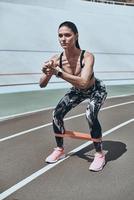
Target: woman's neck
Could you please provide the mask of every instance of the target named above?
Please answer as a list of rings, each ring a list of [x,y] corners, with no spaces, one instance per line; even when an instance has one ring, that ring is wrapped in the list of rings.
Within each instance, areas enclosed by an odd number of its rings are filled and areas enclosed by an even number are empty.
[[[81,50],[75,47],[74,48],[66,49],[64,51],[65,56],[69,58],[75,57],[75,56],[79,54]]]

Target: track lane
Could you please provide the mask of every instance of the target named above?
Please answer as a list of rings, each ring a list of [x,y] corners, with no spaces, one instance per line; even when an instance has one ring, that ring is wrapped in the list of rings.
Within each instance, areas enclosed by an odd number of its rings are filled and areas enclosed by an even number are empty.
[[[0,167],[3,174],[1,178],[2,186],[2,191],[10,187],[17,182],[18,182],[44,166],[44,158],[48,155],[55,144],[53,140],[52,129],[49,127],[46,128],[33,134],[29,134],[19,138],[17,138],[14,140],[4,142],[2,146],[0,146],[1,150],[1,151],[4,155],[1,158],[2,163],[6,163]],[[133,108],[131,104],[131,106],[126,105],[120,108],[113,108],[100,113],[100,117],[103,123],[103,130],[107,130],[114,125],[115,125],[126,120],[128,120],[129,117],[133,117]],[[87,129],[85,119],[83,116],[79,118],[71,120],[66,122],[66,126],[68,127],[75,128],[77,124],[77,129],[84,129],[80,125],[79,119],[81,122],[85,127],[85,129]],[[66,142],[67,152],[80,145],[84,142],[81,141],[71,140],[72,141],[68,140]],[[49,136],[43,133],[45,132],[50,133],[50,137],[47,137]],[[17,166],[18,164],[19,162],[19,166]]]
[[[51,110],[44,110],[37,112],[29,114],[24,115],[6,120],[0,122],[0,127],[1,131],[0,134],[0,138],[1,138],[15,134],[26,130],[31,129],[38,126],[43,126],[44,124],[51,123],[52,119],[52,115],[53,109],[49,109]],[[131,94],[131,96],[127,96],[120,98],[116,98],[108,99],[102,108],[104,107],[108,107],[114,104],[114,105],[126,102],[129,102],[134,100],[134,98]],[[83,113],[85,113],[87,103],[81,103],[80,105],[75,108],[70,112],[66,115],[66,118],[71,116]]]

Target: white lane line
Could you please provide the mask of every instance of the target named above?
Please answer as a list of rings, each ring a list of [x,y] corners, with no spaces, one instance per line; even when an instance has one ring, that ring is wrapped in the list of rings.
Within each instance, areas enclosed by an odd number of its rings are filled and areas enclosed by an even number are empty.
[[[32,111],[30,111],[22,113],[11,115],[3,117],[0,117],[0,122],[7,120],[12,119],[23,116],[25,116],[39,112],[41,112],[54,109],[56,107],[52,106],[54,107],[49,107],[45,108]]]
[[[134,103],[134,101],[128,101],[130,102],[126,102],[118,104],[117,104],[107,107],[102,108],[101,110],[106,110],[107,108],[109,108],[107,109],[116,107],[120,106]]]
[[[56,166],[60,163],[71,157],[71,155],[75,154],[76,153],[86,147],[92,143],[92,141],[89,141],[85,143],[69,152],[67,156],[64,159],[60,160],[57,162],[53,164],[49,164],[37,171],[21,181],[11,187],[3,192],[0,196],[0,200],[2,200],[9,196],[26,185],[37,178],[43,174]],[[132,122],[134,122],[134,118],[131,119],[122,123],[103,133],[103,136],[105,136],[124,126]]]
[[[133,96],[134,94],[134,93],[131,93],[127,94],[117,95],[113,96],[115,95],[107,97],[107,99],[111,99],[115,98],[126,97]]]
[[[28,133],[44,128],[48,126],[50,126],[53,124],[51,123],[47,123],[47,124],[35,127],[21,132],[14,134],[10,136],[5,137],[0,139],[0,143],[1,142],[17,137]],[[128,102],[122,103],[106,107],[102,108],[101,111],[104,110],[105,110],[116,107],[120,106],[134,103],[134,101],[130,101]],[[69,117],[64,119],[64,121],[65,121],[75,118],[80,117],[84,115],[85,115],[85,113],[81,113],[81,114]]]
[[[16,118],[17,117],[25,116],[39,112],[42,112],[47,110],[51,110],[55,108],[55,106],[53,106],[51,107],[43,108],[32,111],[30,111],[22,113],[11,115],[3,117],[0,117],[0,122],[7,120]],[[115,96],[107,97],[107,99],[110,99],[122,97],[128,97],[134,95],[132,94],[127,94],[129,95],[125,94],[127,95],[123,95]]]

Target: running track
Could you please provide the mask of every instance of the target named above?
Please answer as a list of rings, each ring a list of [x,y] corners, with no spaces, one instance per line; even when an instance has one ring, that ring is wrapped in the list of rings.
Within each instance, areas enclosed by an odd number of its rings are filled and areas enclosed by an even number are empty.
[[[119,97],[107,99],[99,115],[102,125],[103,130],[104,150],[106,154],[107,163],[102,172],[90,172],[88,168],[93,158],[94,150],[91,142],[71,139],[65,139],[66,158],[58,162],[59,163],[49,165],[44,162],[45,158],[52,150],[55,146],[55,141],[52,132],[52,109],[42,110],[39,111],[11,117],[0,121],[0,200],[58,200],[109,200],[134,200],[134,192],[133,188],[134,182],[134,177],[133,173],[134,169],[134,161],[133,157],[134,147],[134,95],[129,96]],[[87,103],[81,104],[67,115],[65,119],[65,125],[67,129],[85,132],[88,132],[88,126],[85,117],[85,110]]]

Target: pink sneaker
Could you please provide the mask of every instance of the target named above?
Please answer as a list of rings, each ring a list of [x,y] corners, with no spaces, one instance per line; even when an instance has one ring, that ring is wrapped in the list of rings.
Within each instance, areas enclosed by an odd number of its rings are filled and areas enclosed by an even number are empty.
[[[103,168],[105,164],[105,155],[103,154],[97,153],[96,152],[95,157],[89,168],[89,170],[97,172],[97,171],[101,171]]]
[[[54,163],[63,158],[65,158],[65,153],[63,148],[56,147],[58,148],[55,148],[53,152],[51,153],[53,154],[51,154],[47,157],[45,161],[48,163]]]

